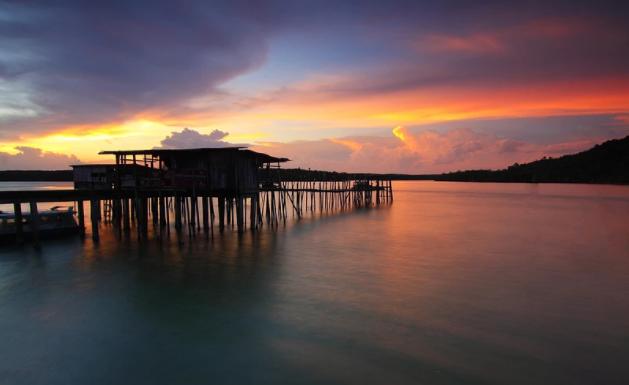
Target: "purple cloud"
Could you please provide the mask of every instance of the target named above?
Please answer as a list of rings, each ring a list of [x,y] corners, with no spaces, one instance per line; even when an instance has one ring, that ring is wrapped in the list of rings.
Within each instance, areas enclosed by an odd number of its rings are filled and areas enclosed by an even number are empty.
[[[44,151],[38,148],[21,146],[16,148],[19,153],[13,154],[4,152],[0,152],[0,169],[7,170],[49,170],[68,169],[70,165],[81,163],[76,156]]]
[[[242,144],[233,144],[223,140],[223,139],[229,135],[228,133],[217,129],[208,134],[203,134],[195,130],[185,128],[180,132],[174,131],[168,136],[161,141],[161,147],[168,149],[202,148],[232,147],[235,146],[247,146]]]

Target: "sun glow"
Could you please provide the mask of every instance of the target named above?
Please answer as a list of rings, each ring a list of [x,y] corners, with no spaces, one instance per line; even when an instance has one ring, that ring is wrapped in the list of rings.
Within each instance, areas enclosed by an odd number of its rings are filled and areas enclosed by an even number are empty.
[[[1,148],[13,149],[7,152],[15,153],[14,148],[20,146],[36,147],[49,151],[74,154],[84,160],[92,160],[97,159],[97,153],[102,150],[110,148],[117,148],[152,147],[159,144],[159,140],[174,128],[159,122],[146,120],[129,120],[129,121],[109,123],[100,125],[81,125],[65,127],[57,131],[41,136],[25,137],[18,142],[3,144]]]
[[[406,136],[404,131],[404,127],[400,126],[397,126],[393,128],[392,132],[395,137],[399,138],[402,142],[406,142]]]

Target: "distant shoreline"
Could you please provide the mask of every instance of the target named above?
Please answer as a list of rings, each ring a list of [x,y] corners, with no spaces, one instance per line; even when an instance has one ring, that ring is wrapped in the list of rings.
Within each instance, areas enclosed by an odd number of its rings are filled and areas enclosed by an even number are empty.
[[[490,175],[501,171],[477,170],[479,171],[467,171],[439,174],[426,174],[422,175],[404,174],[391,174],[359,173],[351,174],[359,177],[362,175],[377,176],[394,181],[427,181],[450,182],[502,183],[520,183],[541,184],[551,183],[564,184],[629,185],[629,182],[625,182],[621,181],[617,182],[601,180],[594,181],[578,180],[541,180],[537,181],[533,180],[510,180],[494,178]],[[72,171],[67,170],[11,170],[9,171],[0,171],[0,182],[72,182],[73,178]],[[295,171],[302,173],[315,172],[322,172],[296,169],[284,169],[283,172],[289,173]],[[478,176],[487,173],[486,177]]]
[[[73,182],[73,175],[71,170],[6,170],[4,171],[0,171],[0,182],[53,182],[51,181],[60,182]]]

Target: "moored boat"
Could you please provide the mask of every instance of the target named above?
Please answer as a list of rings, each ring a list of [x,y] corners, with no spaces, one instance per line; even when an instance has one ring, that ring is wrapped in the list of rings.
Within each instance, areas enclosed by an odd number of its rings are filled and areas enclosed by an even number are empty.
[[[74,217],[75,212],[71,206],[55,206],[47,210],[40,211],[38,215],[38,232],[40,237],[52,237],[70,234],[74,234],[79,232],[79,227]],[[16,240],[18,227],[16,221],[15,213],[0,211],[0,240],[3,242],[10,242]],[[24,238],[30,238],[33,234],[33,219],[31,213],[24,213],[22,216],[22,234]]]

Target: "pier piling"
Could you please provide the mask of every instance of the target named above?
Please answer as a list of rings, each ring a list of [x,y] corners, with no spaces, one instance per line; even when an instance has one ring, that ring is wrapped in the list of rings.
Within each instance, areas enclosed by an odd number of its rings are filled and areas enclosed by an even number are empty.
[[[38,211],[37,202],[32,200],[30,203],[30,225],[32,233],[32,240],[35,245],[39,245],[39,230],[40,220]]]
[[[23,243],[24,240],[23,235],[23,218],[21,208],[21,203],[14,203],[15,222],[16,228],[16,242],[19,244]]]
[[[83,200],[78,200],[77,203],[77,212],[79,228],[79,232],[81,236],[85,236],[85,232],[84,211],[84,204]]]
[[[90,215],[92,234],[92,238],[96,243],[99,239],[99,229],[98,220],[100,208],[100,202],[96,199],[90,199]]]

